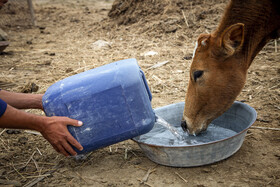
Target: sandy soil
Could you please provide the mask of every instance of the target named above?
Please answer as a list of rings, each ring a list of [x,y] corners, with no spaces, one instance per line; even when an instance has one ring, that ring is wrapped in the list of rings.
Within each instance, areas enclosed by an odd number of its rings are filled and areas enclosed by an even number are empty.
[[[36,84],[39,88],[37,93],[44,93],[48,87],[60,79],[118,60],[130,58],[136,58],[144,71],[153,95],[152,106],[157,107],[183,101],[188,80],[188,72],[195,40],[200,33],[212,31],[216,27],[225,6],[225,2],[221,0],[201,1],[161,1],[166,3],[159,6],[160,1],[144,1],[150,3],[150,8],[143,11],[143,6],[136,4],[119,12],[111,11],[113,0],[92,1],[80,0],[38,0],[34,2],[38,27],[31,27],[29,16],[18,16],[21,12],[8,13],[4,9],[0,10],[0,14],[6,15],[5,21],[0,22],[1,28],[7,32],[11,45],[0,56],[0,88],[12,91],[30,91],[32,83]],[[13,180],[15,186],[17,181],[24,185],[40,177],[44,179],[34,185],[41,186],[201,186],[280,186],[280,131],[270,130],[262,130],[250,128],[240,150],[228,159],[206,166],[190,168],[175,168],[158,165],[146,158],[137,144],[130,140],[126,141],[92,152],[86,160],[79,161],[61,156],[54,151],[48,142],[39,135],[31,134],[25,131],[15,131],[9,135],[5,129],[0,129],[0,181]],[[255,59],[249,71],[246,85],[237,100],[242,100],[256,109],[259,114],[254,126],[280,128],[280,103],[279,99],[280,65],[280,40],[278,40],[278,48],[275,48],[275,41],[270,42]],[[103,40],[110,42],[109,46],[99,49],[93,48],[91,44],[98,40]],[[145,183],[140,183],[150,169],[156,169],[149,176]],[[168,60],[165,65],[155,68],[149,67]],[[148,51],[154,51],[159,54],[152,56],[144,56]],[[43,115],[41,111],[27,110],[32,113]],[[115,5],[115,11],[121,5]]]

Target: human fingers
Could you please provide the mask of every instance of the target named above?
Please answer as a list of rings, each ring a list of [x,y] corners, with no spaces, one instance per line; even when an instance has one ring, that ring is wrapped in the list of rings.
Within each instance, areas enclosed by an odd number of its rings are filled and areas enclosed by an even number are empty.
[[[66,150],[70,155],[74,156],[77,155],[76,151],[73,149],[67,141],[66,141],[62,143],[62,145],[65,151]]]
[[[66,138],[68,142],[79,150],[81,150],[79,151],[83,150],[83,148],[81,144],[68,132],[67,131],[68,136],[67,134]],[[78,126],[78,127],[83,125],[84,124],[80,121],[69,118],[67,118],[66,117],[65,122],[67,125]]]
[[[69,132],[68,131],[68,135],[66,134],[64,139],[62,139],[59,141],[50,141],[48,140],[56,151],[59,153],[63,154],[65,156],[70,156],[69,153],[72,155],[76,155],[77,154],[69,144],[67,140],[68,139],[67,136],[71,136]],[[72,138],[75,140],[73,137]]]
[[[58,146],[57,144],[57,147],[59,151],[57,151],[67,157],[70,156],[69,154],[60,143]]]
[[[51,143],[51,144],[56,151],[56,152],[60,153],[60,151],[55,144]]]
[[[68,142],[79,150],[82,151],[83,149],[82,145],[71,135],[70,136],[70,132],[68,137],[67,135],[67,140]]]
[[[77,127],[84,125],[83,124],[83,122],[78,120],[72,119],[67,117],[63,117],[63,120],[66,125],[78,126]]]

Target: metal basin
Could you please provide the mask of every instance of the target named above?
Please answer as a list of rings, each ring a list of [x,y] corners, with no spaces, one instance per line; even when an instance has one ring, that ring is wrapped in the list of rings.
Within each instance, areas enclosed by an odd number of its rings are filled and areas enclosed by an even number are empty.
[[[209,164],[225,159],[229,157],[239,150],[243,142],[248,129],[255,121],[257,116],[256,111],[248,105],[240,102],[235,101],[231,108],[222,115],[213,121],[212,123],[220,127],[231,130],[236,132],[235,135],[216,141],[211,141],[195,145],[177,146],[151,144],[142,142],[141,137],[143,135],[133,138],[138,144],[148,158],[157,163],[163,165],[177,167],[191,167]],[[180,102],[155,109],[155,113],[174,126],[179,128],[181,121],[184,108],[184,102]],[[155,123],[155,125],[149,133],[154,132],[158,128],[162,128],[160,124]]]

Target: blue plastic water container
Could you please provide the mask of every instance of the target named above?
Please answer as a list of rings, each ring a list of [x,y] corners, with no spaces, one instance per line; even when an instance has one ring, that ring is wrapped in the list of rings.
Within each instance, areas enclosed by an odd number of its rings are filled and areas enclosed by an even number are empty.
[[[82,152],[75,149],[79,154],[91,151],[146,133],[152,129],[155,121],[155,115],[152,108],[151,103],[152,96],[147,83],[143,72],[138,65],[136,59],[127,59],[105,65],[61,80],[50,86],[45,93],[43,97],[43,107],[47,116],[66,116],[70,118],[79,120],[83,122],[83,126],[80,127],[68,126],[69,132],[73,135],[84,148]]]

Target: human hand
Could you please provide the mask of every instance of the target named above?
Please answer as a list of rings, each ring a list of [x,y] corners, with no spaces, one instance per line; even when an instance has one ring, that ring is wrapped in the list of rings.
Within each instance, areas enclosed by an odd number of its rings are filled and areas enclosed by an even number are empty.
[[[81,151],[83,148],[78,142],[69,132],[67,128],[67,125],[80,126],[82,125],[82,122],[77,120],[71,119],[67,117],[64,117],[55,116],[51,117],[46,117],[44,121],[45,124],[43,129],[42,129],[41,133],[45,139],[49,141],[56,151],[66,156],[75,155],[77,154],[71,146],[72,145]]]

